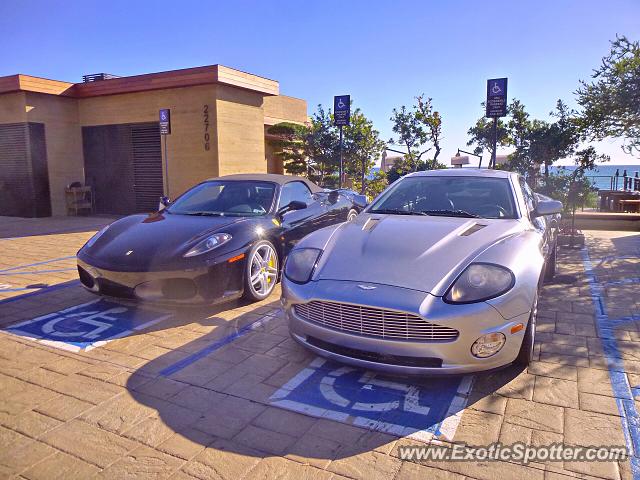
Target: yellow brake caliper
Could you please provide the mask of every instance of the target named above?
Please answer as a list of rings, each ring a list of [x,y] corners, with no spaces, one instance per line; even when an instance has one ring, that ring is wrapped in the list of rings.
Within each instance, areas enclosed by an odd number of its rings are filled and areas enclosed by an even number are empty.
[[[269,267],[275,267],[275,262],[273,254],[270,258],[268,263]],[[268,283],[271,283],[271,277],[268,277],[267,280]]]

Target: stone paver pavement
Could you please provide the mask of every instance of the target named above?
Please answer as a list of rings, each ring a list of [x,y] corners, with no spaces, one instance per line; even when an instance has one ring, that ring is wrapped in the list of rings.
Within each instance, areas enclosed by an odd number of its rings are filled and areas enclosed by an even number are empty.
[[[516,479],[633,478],[629,462],[562,463],[456,462],[400,460],[397,447],[417,443],[412,440],[274,407],[268,398],[315,358],[290,340],[276,296],[257,304],[235,303],[214,308],[171,310],[171,318],[87,352],[68,352],[0,331],[0,478],[52,479],[59,478],[171,478],[188,480],[218,478],[311,478],[394,479],[437,478]],[[626,445],[622,400],[634,403],[611,384],[612,370],[632,388],[640,386],[640,324],[638,316],[640,281],[640,235],[627,232],[590,232],[587,245],[591,268],[585,274],[585,251],[562,250],[557,281],[545,286],[540,299],[535,362],[524,372],[513,367],[476,377],[453,441],[479,445],[495,442],[540,445],[562,442],[568,445]],[[46,219],[39,231],[35,222],[15,222],[0,220],[0,248],[3,252],[1,270],[72,255],[106,219],[86,218],[72,225],[66,220]],[[89,301],[95,297],[74,285],[50,291],[43,287],[0,297],[0,324],[7,325]],[[167,374],[169,368],[262,318],[263,322],[251,332],[195,360],[189,366]],[[36,273],[53,269],[44,264],[32,268],[37,282],[52,286],[76,279],[72,271]],[[605,308],[608,319],[625,319],[603,330],[601,311]],[[20,296],[38,290],[38,295]]]

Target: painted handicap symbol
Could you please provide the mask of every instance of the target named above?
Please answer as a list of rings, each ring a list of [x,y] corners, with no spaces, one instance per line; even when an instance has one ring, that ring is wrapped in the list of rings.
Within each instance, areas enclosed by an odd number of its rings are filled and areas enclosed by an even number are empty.
[[[117,314],[127,312],[127,307],[115,307],[103,312],[97,311],[93,311],[72,313],[55,318],[49,321],[42,326],[42,331],[45,335],[49,335],[57,337],[70,337],[79,336],[85,339],[94,339],[99,338],[101,333],[113,327],[113,322],[119,321],[117,317],[111,316],[108,314]],[[94,330],[84,331],[57,331],[55,326],[66,320],[76,318],[78,323],[94,326]],[[99,321],[98,319],[107,320],[109,323]]]
[[[340,98],[337,105],[341,109],[346,107],[346,104],[344,103],[342,98]]]
[[[492,93],[496,95],[501,93],[502,91],[502,90],[496,81],[495,83],[494,81],[492,88]]]
[[[387,401],[379,401],[371,402],[357,401],[352,403],[346,398],[339,394],[334,387],[336,379],[343,375],[356,371],[356,369],[348,367],[340,367],[328,373],[320,382],[319,388],[323,396],[329,401],[339,406],[346,407],[351,405],[352,410],[372,412],[383,412],[401,408],[402,407],[405,411],[414,412],[427,416],[430,410],[428,406],[419,405],[419,390],[416,386],[412,386],[393,381],[376,378],[372,372],[367,371],[363,372],[362,376],[358,379],[358,383],[363,383],[362,390],[365,391],[373,392],[375,386],[387,388],[404,394],[404,398],[397,398]]]
[[[430,441],[433,437],[451,440],[457,427],[471,387],[471,377],[455,377],[422,379],[418,378],[406,380],[387,376],[343,365],[317,358],[274,393],[270,399],[272,405],[313,416],[327,418],[365,428],[382,431],[400,436],[410,436],[416,440]]]
[[[169,314],[163,311],[136,305],[126,305],[103,299],[98,299],[91,302],[75,306],[9,326],[5,331],[32,339],[48,345],[72,351],[88,350],[103,345],[108,341],[129,335],[135,331],[148,327],[167,318]]]

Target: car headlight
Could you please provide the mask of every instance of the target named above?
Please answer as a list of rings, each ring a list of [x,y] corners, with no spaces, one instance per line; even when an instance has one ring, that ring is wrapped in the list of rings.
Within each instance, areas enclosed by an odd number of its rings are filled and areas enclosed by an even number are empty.
[[[296,283],[306,283],[309,281],[322,252],[322,250],[313,248],[299,248],[291,251],[286,261],[284,273],[288,279]]]
[[[104,234],[109,227],[111,225],[108,225],[104,227],[90,238],[85,244],[83,248],[89,248],[94,245],[97,240]]]
[[[496,297],[505,293],[512,288],[515,283],[515,278],[512,272],[508,269],[498,265],[482,263],[473,263],[467,267],[463,273],[457,278],[445,296],[445,300],[451,303],[470,303],[482,301]]]
[[[210,251],[226,243],[233,238],[229,233],[216,233],[206,238],[198,243],[186,253],[185,252],[184,257],[190,257],[200,255]]]

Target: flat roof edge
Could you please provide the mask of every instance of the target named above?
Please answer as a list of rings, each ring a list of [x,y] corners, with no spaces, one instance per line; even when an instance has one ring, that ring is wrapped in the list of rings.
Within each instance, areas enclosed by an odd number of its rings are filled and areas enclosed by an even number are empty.
[[[279,82],[221,65],[206,66],[152,73],[84,83],[72,83],[19,74],[4,77],[0,77],[0,94],[18,91],[24,91],[82,98],[106,95],[123,94],[162,89],[175,88],[211,84],[220,84],[257,92],[267,95],[279,95]]]

